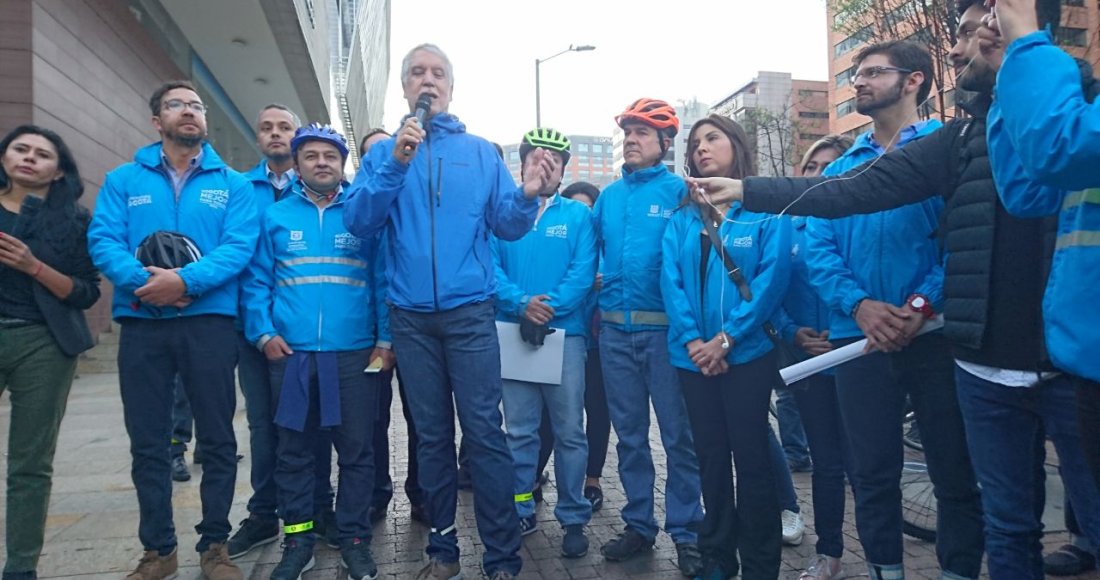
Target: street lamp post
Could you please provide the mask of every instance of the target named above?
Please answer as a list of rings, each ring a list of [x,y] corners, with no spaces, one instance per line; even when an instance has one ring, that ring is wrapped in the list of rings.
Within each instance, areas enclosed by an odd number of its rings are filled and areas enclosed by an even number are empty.
[[[540,64],[568,52],[582,52],[595,50],[596,47],[591,45],[582,45],[578,46],[570,45],[567,49],[543,59],[535,59],[536,104],[536,127],[541,129],[541,114],[540,105],[541,101],[540,84]]]

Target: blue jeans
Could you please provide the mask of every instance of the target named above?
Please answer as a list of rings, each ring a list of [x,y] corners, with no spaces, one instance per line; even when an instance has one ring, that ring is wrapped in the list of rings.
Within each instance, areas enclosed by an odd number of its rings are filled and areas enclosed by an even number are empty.
[[[175,376],[179,372],[195,417],[197,442],[204,458],[200,497],[203,518],[195,528],[200,537],[196,550],[203,552],[213,543],[225,543],[231,529],[228,517],[233,498],[237,470],[235,437],[232,424],[236,401],[233,371],[238,356],[233,318],[221,316],[193,316],[167,319],[122,319],[118,359],[120,388],[125,424],[130,440],[132,463],[131,475],[136,489],[140,511],[139,538],[145,550],[156,550],[162,554],[168,554],[177,544],[172,515],[172,483],[170,473],[170,454],[166,444],[171,434]]]
[[[276,518],[276,490],[274,477],[277,436],[273,420],[272,390],[269,380],[268,362],[265,355],[238,333],[238,346],[239,358],[237,372],[240,388],[245,400],[247,424],[249,429],[251,466],[250,480],[253,493],[247,506],[249,514],[265,518]]]
[[[390,325],[395,352],[400,361],[415,425],[419,437],[418,456],[421,488],[426,497],[432,529],[426,551],[429,556],[444,562],[458,562],[459,554],[455,519],[457,496],[454,414],[456,410],[463,435],[463,444],[469,448],[469,465],[473,484],[475,515],[480,536],[485,548],[483,568],[488,577],[500,570],[516,575],[522,567],[519,520],[513,503],[512,478],[501,476],[515,471],[502,427],[501,402],[500,352],[495,323],[495,301],[489,300],[441,312],[423,313],[390,307]]]
[[[853,467],[852,478],[857,528],[867,561],[875,574],[886,578],[899,577],[903,573],[902,520],[900,481],[903,465],[902,422],[905,399],[907,394],[915,410],[923,441],[927,465],[938,506],[937,555],[942,572],[953,578],[977,578],[980,572],[983,544],[981,499],[972,467],[954,383],[954,361],[950,356],[946,340],[940,333],[917,337],[902,351],[895,353],[870,353],[838,367],[836,374],[838,399],[842,420],[852,448]]]
[[[1074,385],[1068,377],[1061,375],[1032,387],[1010,387],[987,381],[956,367],[958,397],[965,421],[970,451],[982,491],[989,573],[992,578],[1043,579],[1042,534],[1041,516],[1045,505],[1045,435],[1053,442],[1058,454],[1064,486],[1085,536],[1100,547],[1100,491],[1088,471],[1077,423]]]
[[[787,461],[794,464],[807,464],[811,459],[808,447],[807,438],[794,393],[791,388],[776,389],[776,407],[780,441]]]
[[[780,509],[797,513],[800,512],[791,474],[784,451],[773,429],[768,425],[766,431],[769,457],[774,475]]]
[[[530,496],[536,482],[540,445],[539,431],[544,405],[548,409],[554,436],[555,472],[558,494],[555,516],[562,526],[589,523],[592,512],[591,502],[583,496],[583,490],[588,450],[584,428],[585,366],[586,349],[584,336],[566,336],[563,363],[562,382],[558,385],[541,384],[510,380],[503,382],[503,400],[508,444],[514,461],[516,509],[520,518],[534,516],[535,502]]]
[[[617,446],[619,475],[627,498],[622,517],[627,526],[650,540],[654,539],[659,529],[654,516],[654,494],[656,477],[649,439],[651,399],[667,460],[667,476],[665,488],[666,514],[665,529],[676,543],[697,542],[696,526],[703,518],[699,465],[695,454],[690,426],[677,372],[668,361],[667,331],[642,331],[630,333],[603,324],[600,337],[600,353],[611,420],[618,438]]]

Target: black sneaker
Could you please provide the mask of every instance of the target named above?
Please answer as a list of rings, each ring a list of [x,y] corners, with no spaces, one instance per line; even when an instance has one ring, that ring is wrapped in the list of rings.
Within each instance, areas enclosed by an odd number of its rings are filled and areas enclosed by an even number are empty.
[[[702,574],[704,570],[704,565],[702,556],[696,543],[684,543],[676,544],[677,559],[678,567],[682,575],[686,577],[693,578]]]
[[[305,537],[309,534],[295,534],[284,541],[282,558],[270,576],[270,580],[300,580],[303,573],[313,568],[315,564],[313,552],[313,537]]]
[[[185,459],[182,455],[173,457],[171,463],[171,476],[174,481],[179,482],[184,482],[188,481],[192,478]]]
[[[584,497],[591,502],[593,512],[598,511],[602,508],[604,499],[602,489],[596,486],[585,486],[583,493]]]
[[[369,548],[369,544],[357,538],[342,543],[340,549],[342,558],[348,571],[348,580],[374,580],[378,574],[378,570]]]
[[[340,547],[339,535],[335,512],[330,508],[321,514],[315,517],[313,531],[314,535],[330,548],[338,550]]]
[[[1069,576],[1083,574],[1096,568],[1096,562],[1094,556],[1072,544],[1066,544],[1044,557],[1044,570],[1046,574],[1053,576]]]
[[[537,531],[537,521],[533,515],[528,517],[523,517],[519,518],[520,526],[520,532],[521,536],[527,536]]]
[[[654,544],[654,540],[647,539],[638,532],[628,527],[618,536],[601,547],[601,552],[605,558],[610,561],[624,561],[652,548]]]
[[[257,547],[277,541],[279,537],[279,530],[278,519],[259,516],[251,513],[248,518],[242,520],[236,533],[231,536],[227,543],[228,556],[232,559],[242,556]]]
[[[369,520],[372,525],[377,523],[385,519],[387,514],[388,508],[386,504],[381,506],[371,506],[369,509]]]
[[[588,538],[584,535],[584,526],[580,524],[564,526],[565,533],[562,542],[562,556],[566,558],[580,558],[587,555],[589,544]]]

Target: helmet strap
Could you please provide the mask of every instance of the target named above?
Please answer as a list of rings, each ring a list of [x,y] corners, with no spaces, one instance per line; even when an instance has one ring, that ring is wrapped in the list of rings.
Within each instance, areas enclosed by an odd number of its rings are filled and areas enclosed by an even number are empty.
[[[334,188],[330,193],[321,193],[316,191],[311,188],[303,181],[302,184],[303,190],[312,198],[316,201],[320,201],[321,199],[325,199],[331,203],[337,194],[338,189]]]

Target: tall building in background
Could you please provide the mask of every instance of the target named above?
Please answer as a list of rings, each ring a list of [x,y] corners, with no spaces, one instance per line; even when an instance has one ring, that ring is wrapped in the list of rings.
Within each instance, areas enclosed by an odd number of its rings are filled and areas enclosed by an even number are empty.
[[[577,181],[586,181],[594,184],[602,189],[616,179],[616,174],[613,168],[611,139],[607,137],[580,135],[566,135],[571,143],[571,157],[563,175],[563,187]],[[513,178],[518,184],[521,180],[521,165],[518,144],[503,145],[505,161]]]
[[[158,85],[169,79],[191,79],[207,107],[208,140],[231,167],[246,171],[260,159],[253,126],[261,107],[274,101],[294,109],[306,122],[341,123],[331,115],[335,101],[332,29],[330,3],[353,12],[357,26],[350,37],[353,50],[358,40],[362,52],[347,84],[361,101],[348,101],[351,120],[366,125],[381,117],[388,64],[388,0],[337,1],[319,0],[3,0],[0,12],[0,56],[5,76],[0,95],[0,135],[23,123],[34,123],[59,132],[72,149],[85,180],[86,193],[80,201],[92,209],[106,172],[131,159],[135,150],[159,138],[149,121],[148,97]],[[104,301],[87,314],[94,333],[108,327],[110,288],[104,288]]]
[[[386,89],[388,81],[390,53],[390,0],[328,0],[329,11],[338,16],[330,21],[330,50],[335,64],[332,75],[334,118],[338,119],[348,140],[357,144],[372,128],[381,127]],[[353,168],[359,168],[358,147],[353,147],[349,157]]]
[[[793,79],[790,73],[761,71],[756,77],[724,98],[711,108],[712,112],[734,119],[744,127],[751,137],[755,138],[757,173],[763,176],[793,175],[804,151],[814,142],[828,134],[827,85],[826,81],[813,81]]]
[[[855,93],[850,84],[850,78],[853,73],[852,58],[873,36],[891,37],[882,27],[891,25],[900,33],[894,36],[932,42],[927,30],[913,31],[914,26],[904,20],[916,20],[903,14],[903,8],[941,0],[912,0],[889,13],[885,19],[874,22],[874,18],[866,18],[863,26],[849,33],[837,31],[856,29],[860,23],[837,25],[832,3],[827,3],[826,22],[828,33],[829,74],[828,93],[829,128],[831,133],[844,133],[855,136],[870,129],[871,119],[855,111]],[[1062,0],[1062,18],[1056,39],[1065,50],[1074,56],[1086,60],[1096,67],[1100,62],[1100,15],[1096,1],[1088,3],[1083,0]],[[943,83],[945,88],[943,102],[946,117],[953,117],[956,113],[956,96],[954,90],[954,76],[950,66],[943,66]],[[935,98],[923,111],[924,117],[933,114],[937,104]],[[931,51],[934,56],[945,51]],[[944,37],[945,46],[951,41]]]

